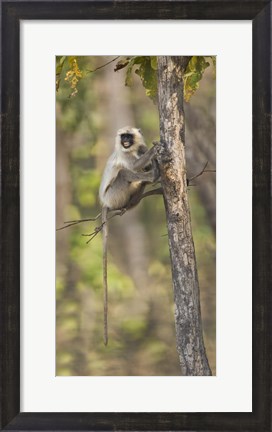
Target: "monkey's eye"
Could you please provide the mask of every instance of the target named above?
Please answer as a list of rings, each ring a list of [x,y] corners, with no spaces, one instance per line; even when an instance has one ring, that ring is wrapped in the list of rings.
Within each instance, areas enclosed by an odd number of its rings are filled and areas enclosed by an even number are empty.
[[[132,145],[134,144],[134,138],[133,134],[127,133],[125,134],[121,134],[121,145],[122,143],[123,147],[128,148]]]

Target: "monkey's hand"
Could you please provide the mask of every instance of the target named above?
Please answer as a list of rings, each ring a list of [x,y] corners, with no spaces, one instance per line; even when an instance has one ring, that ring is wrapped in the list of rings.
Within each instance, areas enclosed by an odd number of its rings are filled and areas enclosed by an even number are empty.
[[[149,165],[151,164],[153,159],[155,156],[155,150],[154,146],[153,146],[144,153],[142,154],[140,158],[136,160],[133,164],[133,171],[137,172],[142,171]]]
[[[154,183],[158,182],[160,179],[160,173],[159,166],[157,158],[158,153],[159,155],[159,150],[161,147],[161,143],[156,141],[153,141],[153,146],[152,148],[153,152],[152,165],[152,169],[154,176]]]
[[[159,181],[160,179],[160,172],[158,163],[155,157],[152,161],[152,167],[153,179],[153,183],[155,183]]]
[[[152,148],[154,149],[154,153],[156,154],[161,146],[161,142],[155,141],[152,142],[153,146]]]

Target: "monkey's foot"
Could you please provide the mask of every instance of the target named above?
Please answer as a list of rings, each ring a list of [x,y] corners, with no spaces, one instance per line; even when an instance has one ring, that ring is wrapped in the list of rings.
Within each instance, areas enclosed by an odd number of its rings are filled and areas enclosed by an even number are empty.
[[[123,207],[125,208],[120,209],[119,214],[119,216],[123,216],[123,214],[125,214],[127,210],[127,208]]]

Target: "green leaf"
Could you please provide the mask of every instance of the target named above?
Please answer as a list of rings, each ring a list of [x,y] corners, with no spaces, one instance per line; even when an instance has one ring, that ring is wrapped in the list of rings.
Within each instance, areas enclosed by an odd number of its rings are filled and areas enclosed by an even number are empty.
[[[66,56],[62,56],[58,62],[56,62],[56,91],[58,91],[60,83],[62,70],[66,59]]]
[[[185,73],[183,77],[184,85],[184,98],[187,103],[192,96],[199,87],[199,83],[202,78],[203,74],[205,70],[210,64],[204,56],[193,56],[187,66]]]
[[[139,66],[135,69],[135,73],[139,76],[146,91],[146,95],[151,98],[155,103],[157,95],[157,75],[156,71],[157,67],[157,58],[148,56],[135,56],[137,57],[132,57],[127,65],[127,71],[126,76],[125,85],[130,86],[132,85],[132,73],[135,66]]]
[[[56,66],[56,73],[57,75],[61,74],[64,63],[66,59],[66,56],[62,56]]]
[[[214,78],[216,78],[216,56],[212,56],[210,57],[211,59],[213,64],[214,70]]]
[[[130,57],[125,57],[127,58],[124,58],[118,61],[114,69],[114,73],[115,72],[124,68],[128,65],[130,61]]]
[[[127,86],[131,86],[132,84],[132,72],[134,64],[134,60],[131,60],[128,64],[127,73],[126,71],[125,85]]]
[[[157,56],[152,56],[150,57],[151,65],[152,69],[157,70]]]

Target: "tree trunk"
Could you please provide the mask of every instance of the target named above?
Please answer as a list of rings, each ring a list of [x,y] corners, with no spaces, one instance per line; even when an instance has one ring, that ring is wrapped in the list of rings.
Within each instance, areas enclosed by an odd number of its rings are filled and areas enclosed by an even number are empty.
[[[166,213],[173,282],[175,313],[176,339],[182,375],[193,376],[211,375],[210,369],[205,350],[202,332],[198,279],[194,246],[192,235],[189,205],[187,192],[184,131],[183,92],[183,82],[182,77],[189,59],[188,57],[158,56],[158,100],[160,119],[160,133],[162,145],[159,150],[158,159],[161,175],[161,183],[163,188]]]

